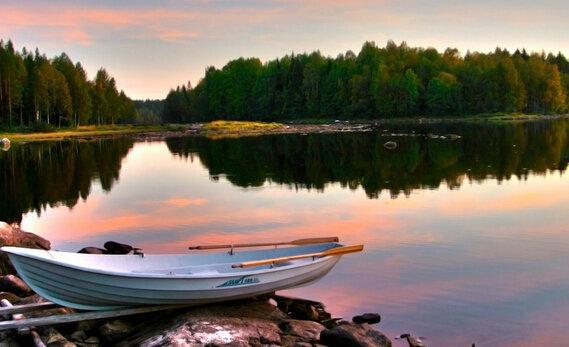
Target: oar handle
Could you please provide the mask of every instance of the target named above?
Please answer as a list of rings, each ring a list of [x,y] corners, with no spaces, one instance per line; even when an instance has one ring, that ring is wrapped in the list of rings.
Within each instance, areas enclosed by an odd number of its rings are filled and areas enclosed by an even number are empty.
[[[252,267],[279,263],[288,261],[313,257],[313,258],[346,254],[349,253],[353,253],[362,251],[364,247],[363,245],[355,245],[351,246],[337,247],[321,252],[290,256],[267,259],[254,261],[249,261],[236,264],[232,264],[232,268],[239,268]]]
[[[190,250],[207,250],[218,249],[235,248],[258,247],[262,247],[284,245],[302,245],[323,243],[336,242],[340,241],[338,237],[322,237],[320,238],[311,238],[299,239],[287,242],[279,242],[257,243],[252,243],[232,244],[205,245],[191,246],[187,248]]]

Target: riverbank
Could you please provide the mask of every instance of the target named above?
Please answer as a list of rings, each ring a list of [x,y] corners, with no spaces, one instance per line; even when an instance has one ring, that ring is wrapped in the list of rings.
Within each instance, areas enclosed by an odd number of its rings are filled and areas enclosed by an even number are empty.
[[[75,322],[60,323],[54,326],[43,326],[36,321],[36,328],[16,331],[4,331],[0,333],[0,344],[12,346],[105,346],[109,345],[128,346],[168,346],[172,345],[211,346],[307,346],[338,346],[389,347],[393,344],[388,337],[371,326],[381,322],[379,314],[369,313],[353,317],[351,321],[331,317],[323,304],[315,301],[283,296],[273,293],[253,298],[207,305],[164,310],[158,314],[153,313]],[[16,274],[5,254],[0,253],[3,274],[0,278],[0,297],[3,307],[10,304],[21,305],[45,302],[43,298],[34,293]],[[0,246],[15,246],[50,250],[50,242],[36,235],[0,222]],[[27,312],[11,319],[50,317],[75,313],[74,309],[59,307]],[[95,247],[87,247],[80,252],[95,253]],[[114,244],[130,249],[127,245]]]
[[[547,120],[565,118],[569,119],[569,115],[534,115],[512,114],[486,114],[477,116],[454,118],[450,117],[438,118],[397,118],[370,120],[327,120],[315,119],[293,120],[280,123],[274,122],[228,121],[216,121],[204,123],[157,125],[129,125],[85,126],[56,130],[49,132],[0,132],[0,138],[7,138],[13,143],[22,143],[71,139],[82,139],[87,140],[99,138],[111,138],[123,136],[131,136],[137,139],[162,139],[169,137],[196,135],[218,138],[273,134],[296,134],[350,132],[363,132],[375,130],[383,126],[398,124],[434,124],[480,122],[506,123],[511,122],[521,122]]]

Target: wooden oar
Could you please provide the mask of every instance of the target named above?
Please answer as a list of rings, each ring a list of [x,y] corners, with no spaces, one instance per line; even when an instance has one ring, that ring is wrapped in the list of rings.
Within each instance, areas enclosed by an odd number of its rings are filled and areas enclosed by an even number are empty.
[[[231,268],[239,268],[259,266],[263,265],[280,263],[292,260],[307,258],[312,257],[321,257],[351,253],[359,252],[363,250],[364,246],[362,245],[354,245],[352,246],[337,247],[321,252],[313,253],[283,257],[274,258],[255,261],[250,261],[244,262],[237,264],[233,264]]]
[[[209,250],[214,249],[233,248],[256,247],[276,246],[283,245],[302,245],[324,243],[333,242],[337,242],[339,241],[338,237],[323,237],[319,238],[311,238],[299,239],[287,242],[279,242],[257,243],[230,244],[214,245],[205,245],[191,246],[187,249],[194,250]]]

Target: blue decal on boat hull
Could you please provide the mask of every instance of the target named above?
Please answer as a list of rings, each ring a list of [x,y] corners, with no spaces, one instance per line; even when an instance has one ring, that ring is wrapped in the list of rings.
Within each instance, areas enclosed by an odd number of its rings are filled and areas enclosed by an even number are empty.
[[[225,282],[217,286],[216,287],[216,288],[220,288],[237,286],[249,284],[260,283],[259,279],[255,277],[244,276],[237,279],[232,279]]]

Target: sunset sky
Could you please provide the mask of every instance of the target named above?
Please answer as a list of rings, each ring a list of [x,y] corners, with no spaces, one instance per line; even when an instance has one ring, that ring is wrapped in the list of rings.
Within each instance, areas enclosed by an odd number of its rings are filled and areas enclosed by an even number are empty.
[[[464,53],[467,49],[488,51],[500,46],[513,50],[519,46],[531,50],[561,52],[569,56],[569,6],[565,0],[527,1],[462,1],[328,0],[250,0],[246,1],[228,0],[110,1],[35,0],[23,1],[3,0],[0,4],[0,38],[13,40],[18,49],[24,46],[31,49],[37,47],[51,57],[64,51],[75,61],[80,61],[92,77],[99,67],[104,66],[131,98],[163,98],[171,87],[190,81],[195,85],[208,65],[220,67],[233,58],[255,56],[264,61],[290,53],[317,50],[333,56],[350,49],[357,53],[365,40],[374,40],[382,47],[388,40],[407,41],[409,45],[443,49],[448,46],[459,48]]]

